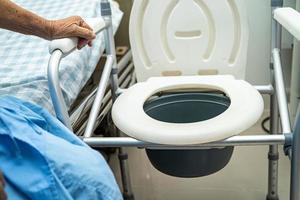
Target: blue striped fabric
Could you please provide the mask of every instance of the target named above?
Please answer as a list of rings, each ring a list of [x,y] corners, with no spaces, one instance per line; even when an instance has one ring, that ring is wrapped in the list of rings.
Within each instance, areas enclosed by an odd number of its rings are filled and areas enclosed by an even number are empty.
[[[48,51],[49,41],[44,40],[34,36],[27,36],[5,30],[0,30],[0,96],[5,95],[10,95],[38,104],[53,113],[53,109],[48,87],[47,82],[47,66],[50,55]],[[80,51],[75,52],[63,59],[60,68],[60,74],[61,84],[66,102],[69,107],[72,104],[80,91],[93,72],[104,48],[104,39],[103,34],[99,34],[93,44],[93,48],[85,48]],[[78,15],[82,17],[95,17],[100,16],[100,0],[14,0],[15,3],[40,15],[48,19],[59,19],[74,15]],[[114,30],[116,30],[122,18],[122,13],[114,3],[113,5],[113,22]]]

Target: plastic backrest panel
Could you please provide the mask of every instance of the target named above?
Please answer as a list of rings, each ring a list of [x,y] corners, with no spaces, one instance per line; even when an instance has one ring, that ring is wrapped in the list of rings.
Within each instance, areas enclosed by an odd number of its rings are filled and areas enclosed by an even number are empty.
[[[231,74],[239,79],[244,79],[247,59],[248,37],[248,20],[244,0],[134,0],[134,4],[132,9],[130,23],[130,38],[136,72],[138,81],[146,81],[149,77],[160,76],[199,75]]]

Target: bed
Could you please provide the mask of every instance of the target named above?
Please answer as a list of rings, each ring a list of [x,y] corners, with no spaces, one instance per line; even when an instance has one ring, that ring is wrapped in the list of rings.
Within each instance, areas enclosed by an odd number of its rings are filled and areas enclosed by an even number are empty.
[[[5,30],[0,30],[0,39],[1,43],[0,48],[0,95],[11,95],[21,99],[35,103],[45,108],[54,114],[54,112],[50,96],[47,81],[47,67],[50,55],[48,51],[49,41],[44,40],[37,37],[23,35]],[[103,34],[99,34],[93,43],[93,48],[85,48],[80,51],[76,51],[61,61],[60,74],[61,85],[66,103],[69,109],[81,90],[91,76],[95,69],[104,50],[104,39]],[[14,0],[15,3],[44,17],[50,19],[55,19],[64,18],[73,15],[78,15],[84,18],[96,17],[100,16],[100,0],[47,0],[47,4],[44,0]],[[114,31],[116,31],[122,19],[122,13],[119,9],[117,3],[112,2],[113,24]]]

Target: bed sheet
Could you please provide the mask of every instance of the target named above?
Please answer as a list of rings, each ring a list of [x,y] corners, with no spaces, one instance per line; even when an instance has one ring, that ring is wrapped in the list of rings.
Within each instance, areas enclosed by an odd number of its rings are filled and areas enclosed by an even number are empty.
[[[21,99],[35,103],[54,113],[47,82],[47,67],[50,55],[48,51],[49,41],[33,36],[27,36],[5,30],[0,30],[0,96],[5,95],[11,95]],[[88,80],[95,68],[105,47],[104,37],[103,34],[98,34],[96,39],[94,40],[92,49],[87,47],[79,51],[77,50],[62,60],[60,67],[60,75],[61,85],[66,103],[68,107],[73,103],[82,88]],[[15,0],[14,2],[21,6],[34,12],[48,19],[59,19],[74,15],[78,15],[82,17],[96,17],[101,16],[100,11],[100,0]],[[122,13],[116,4],[112,4],[113,22],[114,31],[116,31],[122,17]]]

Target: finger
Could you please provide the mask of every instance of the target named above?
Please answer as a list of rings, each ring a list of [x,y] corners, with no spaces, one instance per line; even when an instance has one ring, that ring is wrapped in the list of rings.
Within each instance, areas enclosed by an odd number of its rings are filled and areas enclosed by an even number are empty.
[[[80,24],[81,27],[88,29],[92,31],[94,30],[86,23],[86,22],[82,20]]]
[[[73,35],[75,36],[89,40],[91,40],[95,38],[96,37],[94,32],[88,29],[78,26],[77,25],[73,31]]]
[[[83,38],[79,39],[77,47],[78,49],[82,49],[86,44],[88,44],[89,41],[85,39],[81,39]]]
[[[90,30],[94,30],[83,20],[82,19],[80,26],[84,28],[86,28]],[[87,42],[88,46],[92,47],[92,41],[90,40]]]

